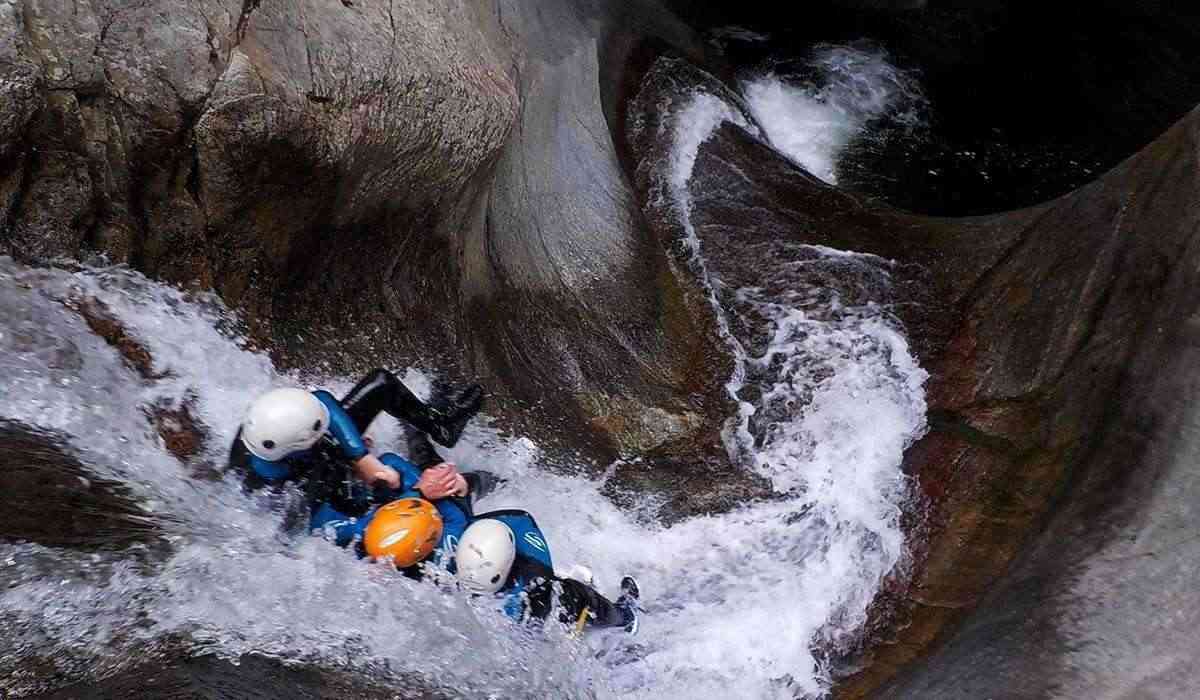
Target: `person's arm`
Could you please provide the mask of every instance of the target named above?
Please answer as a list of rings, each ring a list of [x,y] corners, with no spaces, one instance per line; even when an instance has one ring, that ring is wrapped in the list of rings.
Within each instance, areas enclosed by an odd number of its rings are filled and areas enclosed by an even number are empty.
[[[389,452],[380,455],[379,461],[387,467],[395,471],[400,476],[400,485],[396,488],[402,492],[412,491],[420,478],[421,472],[419,468],[408,460],[394,453]]]
[[[380,481],[390,489],[401,489],[402,485],[400,474],[395,470],[387,466],[373,455],[368,453],[353,463],[353,471],[355,476],[367,484],[374,485]]]
[[[390,488],[396,489],[400,487],[400,480],[396,472],[386,466],[370,452],[361,434],[350,416],[331,393],[319,389],[312,394],[323,403],[329,412],[330,420],[327,433],[333,440],[345,458],[352,464],[354,475],[369,485],[382,480]]]
[[[354,463],[370,453],[367,446],[353,420],[332,394],[323,390],[313,391],[314,396],[324,404],[328,411],[330,419],[328,429],[328,435],[336,444],[341,452],[348,461]]]

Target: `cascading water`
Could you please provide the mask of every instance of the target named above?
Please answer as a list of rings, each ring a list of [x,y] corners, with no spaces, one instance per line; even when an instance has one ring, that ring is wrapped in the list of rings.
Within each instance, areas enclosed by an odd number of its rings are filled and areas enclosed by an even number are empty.
[[[301,663],[359,670],[381,679],[473,697],[815,697],[827,690],[832,669],[817,651],[853,639],[880,584],[905,556],[898,516],[908,490],[899,466],[903,450],[924,428],[923,372],[914,362],[896,322],[872,299],[845,300],[818,287],[805,273],[837,274],[844,266],[886,285],[887,261],[808,246],[782,245],[771,254],[783,262],[753,288],[731,288],[704,264],[702,239],[691,226],[690,184],[697,152],[722,122],[746,123],[736,108],[709,94],[697,93],[677,114],[672,161],[659,177],[682,222],[737,368],[727,387],[740,408],[726,432],[730,453],[771,480],[780,498],[666,527],[644,523],[611,505],[596,482],[542,471],[536,444],[476,425],[450,456],[464,466],[484,465],[509,479],[481,508],[528,507],[546,530],[558,564],[588,563],[603,591],[611,595],[621,573],[639,575],[647,609],[639,637],[597,633],[581,645],[560,630],[524,635],[493,607],[362,562],[316,537],[285,538],[281,506],[245,497],[232,479],[199,482],[164,449],[141,407],[187,400],[211,434],[203,457],[219,465],[247,402],[269,386],[295,382],[229,332],[231,316],[210,296],[190,296],[124,269],[34,270],[0,258],[0,416],[65,434],[68,448],[99,475],[125,483],[160,529],[170,550],[147,565],[122,554],[84,555],[24,544],[0,544],[0,607],[7,621],[0,635],[0,691],[34,691],[43,680],[23,671],[33,659],[56,659],[63,678],[115,670],[167,638],[231,659],[250,651]],[[97,298],[153,356],[156,380],[138,376],[62,302],[79,297]],[[825,129],[810,121],[780,123],[760,112],[756,117],[773,142],[786,141],[788,129]],[[373,431],[381,445],[395,441],[395,428],[383,421]],[[328,377],[322,385],[346,389],[354,377]]]
[[[803,81],[772,73],[746,81],[742,87],[753,116],[763,127],[770,142],[783,153],[817,177],[830,184],[838,182],[838,157],[854,139],[862,136],[874,120],[887,117],[902,128],[911,129],[922,126],[926,100],[913,78],[892,65],[886,52],[877,46],[865,45],[818,45],[806,63],[812,77]]]
[[[183,639],[194,649],[232,658],[250,652],[316,664],[368,668],[377,677],[419,675],[423,687],[508,696],[569,694],[579,681],[560,669],[574,669],[576,649],[552,638],[531,645],[511,632],[496,610],[478,612],[462,598],[364,564],[316,537],[290,541],[281,534],[282,507],[251,501],[232,481],[199,482],[165,451],[142,408],[191,397],[194,415],[212,430],[206,458],[220,464],[249,400],[270,386],[295,380],[277,374],[266,356],[243,349],[241,341],[220,331],[232,321],[213,298],[194,299],[127,270],[31,270],[0,258],[0,416],[67,435],[67,447],[99,475],[128,485],[170,545],[170,554],[148,567],[107,555],[77,555],[24,544],[0,544],[0,608],[6,612],[0,656],[0,689],[22,692],[38,687],[21,674],[35,659],[52,660],[67,679],[74,669],[114,670],[167,639]],[[63,304],[73,298],[97,298],[154,357],[156,379],[147,380],[123,364],[116,353]],[[474,435],[478,458],[513,468],[518,461],[481,431]],[[346,389],[347,381],[324,383]],[[380,442],[392,439],[383,429]]]

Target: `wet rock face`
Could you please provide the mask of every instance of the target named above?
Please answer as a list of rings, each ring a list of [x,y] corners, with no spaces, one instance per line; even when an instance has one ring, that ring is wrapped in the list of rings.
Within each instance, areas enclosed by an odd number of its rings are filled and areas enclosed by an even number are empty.
[[[66,700],[84,695],[97,700],[119,700],[130,697],[153,698],[157,700],[203,700],[235,697],[248,699],[289,697],[299,700],[333,700],[350,697],[372,700],[437,700],[447,695],[423,688],[419,679],[403,686],[373,684],[350,673],[341,673],[309,667],[297,667],[251,655],[239,658],[236,664],[209,656],[190,657],[185,653],[168,654],[162,658],[141,664],[130,670],[104,680],[31,696],[43,700]]]
[[[7,249],[26,260],[96,251],[170,279],[216,286],[233,302],[269,312],[272,293],[297,277],[317,282],[335,251],[369,224],[411,225],[436,210],[449,211],[469,179],[500,148],[518,106],[506,46],[485,10],[464,4],[434,8],[402,3],[362,6],[346,3],[179,2],[66,4],[31,0],[3,5],[0,27],[6,38],[0,62],[6,99],[0,121],[0,148],[5,155],[3,236]],[[354,259],[364,274],[382,274],[376,258]],[[376,238],[383,259],[389,236]]]
[[[190,394],[173,404],[161,403],[140,408],[150,424],[160,436],[167,451],[184,463],[196,467],[196,476],[213,477],[216,473],[212,464],[194,464],[201,452],[208,433],[207,428],[194,417],[195,396]],[[154,357],[143,344],[132,336],[120,321],[113,316],[104,303],[90,296],[75,296],[62,301],[63,305],[80,315],[93,333],[100,337],[117,351],[125,365],[136,372],[147,382],[154,382],[168,377],[170,373],[154,370]]]
[[[626,508],[650,520],[669,525],[700,515],[728,512],[748,503],[774,497],[769,479],[731,467],[727,454],[720,452],[699,458],[691,450],[683,458],[652,452],[636,460],[618,462],[602,492],[619,506]]]
[[[638,205],[621,169],[608,120],[619,118],[626,60],[648,38],[699,57],[704,47],[683,24],[653,3],[496,3],[206,2],[92,3],[77,8],[32,1],[3,4],[0,88],[6,95],[0,116],[0,249],[27,261],[101,253],[161,278],[215,289],[246,316],[252,333],[284,367],[324,366],[346,374],[372,366],[417,363],[488,384],[495,412],[549,447],[563,442],[604,464],[628,444],[648,445],[642,426],[664,415],[675,428],[649,442],[701,433],[694,405],[707,390],[720,353],[693,342],[705,320],[686,306],[686,285],[669,266],[657,241],[644,235]],[[621,421],[608,421],[610,397],[620,403]]]
[[[524,109],[497,165],[480,230],[471,230],[464,239],[462,290],[468,322],[462,336],[474,367],[488,368],[509,395],[528,406],[544,405],[561,427],[549,430],[527,427],[542,444],[561,441],[564,430],[601,436],[592,452],[602,465],[616,456],[655,447],[669,441],[707,443],[712,439],[712,415],[723,406],[710,395],[713,374],[722,374],[723,357],[707,342],[697,343],[710,319],[692,305],[690,279],[677,273],[655,233],[646,226],[635,189],[629,183],[620,155],[626,68],[643,41],[670,45],[688,55],[704,55],[696,35],[653,3],[559,3],[550,8],[542,2],[535,11],[516,11],[507,24],[526,44],[520,87]]]
[[[916,622],[945,616],[927,609],[977,609],[956,632],[941,631],[946,646],[891,685],[883,697],[975,697],[1007,693],[1015,697],[1104,697],[1132,681],[1167,698],[1194,693],[1195,588],[1185,572],[1197,566],[1196,549],[1179,544],[1194,536],[1194,525],[1184,514],[1196,498],[1194,409],[1196,353],[1192,320],[1198,310],[1196,182],[1200,113],[1194,112],[1141,153],[1093,185],[1038,210],[1032,222],[1021,227],[1009,253],[981,279],[967,301],[963,324],[941,366],[931,397],[950,412],[944,427],[928,439],[943,444],[912,465],[941,475],[945,540],[933,540],[929,571],[914,593],[925,609],[913,615]],[[1005,559],[1015,562],[1003,579],[999,575]]]
[[[869,654],[848,662],[863,669],[840,686],[840,697],[1044,697],[1101,697],[1162,662],[1150,683],[1166,697],[1191,695],[1195,596],[1189,571],[1196,567],[1193,526],[1184,514],[1195,500],[1193,317],[1197,310],[1195,185],[1200,112],[1193,113],[1131,160],[1075,194],[1032,209],[971,219],[935,219],[910,215],[825,185],[795,170],[732,123],[723,125],[697,153],[691,214],[710,269],[739,283],[771,284],[780,247],[789,241],[874,253],[891,262],[890,298],[931,376],[928,387],[930,433],[906,454],[905,468],[917,481],[923,502],[906,522],[914,544],[912,578],[888,584],[867,627]],[[644,104],[677,104],[690,88],[722,89],[677,67],[647,76]],[[813,285],[847,295],[872,288],[849,270],[836,270]],[[653,142],[631,149],[654,159]]]
[[[135,338],[131,337],[127,330],[110,312],[104,304],[95,298],[81,296],[65,300],[63,304],[80,315],[93,333],[100,337],[117,351],[125,365],[139,374],[144,380],[152,381],[164,376],[155,370],[153,357],[147,348]]]
[[[77,549],[90,552],[128,548],[133,545],[150,543],[157,539],[159,529],[132,498],[123,485],[97,478],[74,457],[63,451],[62,439],[9,421],[0,421],[0,505],[6,515],[0,525],[0,540],[33,542],[48,547]]]

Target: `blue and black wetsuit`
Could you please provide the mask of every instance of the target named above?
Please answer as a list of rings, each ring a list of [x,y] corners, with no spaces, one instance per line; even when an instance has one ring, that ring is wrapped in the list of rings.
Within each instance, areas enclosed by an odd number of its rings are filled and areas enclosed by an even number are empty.
[[[311,448],[290,454],[275,463],[249,453],[238,432],[231,449],[230,466],[242,473],[247,490],[296,482],[304,491],[311,524],[318,527],[335,520],[359,519],[386,498],[390,501],[404,496],[394,494],[411,492],[421,471],[431,464],[421,461],[419,468],[396,455],[390,455],[384,463],[400,472],[403,478],[414,476],[400,489],[378,493],[352,476],[351,465],[369,452],[361,436],[381,411],[393,415],[410,433],[413,427],[438,431],[439,438],[450,444],[457,440],[463,424],[478,409],[479,389],[471,386],[465,408],[447,421],[447,415],[420,401],[392,372],[378,368],[367,375],[340,401],[323,389],[311,393],[329,409],[330,423],[326,434]],[[469,504],[465,510],[460,502],[458,510],[469,515]],[[437,455],[429,444],[425,451]],[[318,511],[322,512],[321,521],[315,519]]]
[[[350,466],[369,452],[361,435],[366,426],[357,424],[342,404],[327,391],[319,390],[311,393],[329,410],[330,421],[327,432],[311,448],[291,453],[277,461],[268,461],[250,453],[241,439],[241,430],[236,436],[230,453],[230,466],[241,472],[247,490],[257,490],[264,487],[296,483],[303,489],[306,501],[312,509],[322,503],[328,503],[351,516],[361,515],[369,506],[356,488]]]
[[[505,611],[516,620],[531,619],[544,620],[552,611],[556,584],[559,590],[559,621],[574,625],[586,611],[589,627],[624,627],[631,621],[626,613],[589,585],[573,579],[557,577],[554,572],[551,554],[545,536],[531,514],[522,510],[497,510],[476,516],[475,520],[488,518],[501,521],[511,529],[515,537],[516,555],[512,569],[501,591],[506,597]]]
[[[354,542],[358,556],[366,556],[361,544],[365,530],[371,521],[378,506],[403,498],[421,498],[425,497],[414,488],[421,475],[420,469],[407,460],[393,453],[385,453],[379,458],[382,463],[396,471],[400,475],[401,485],[399,489],[379,488],[371,490],[361,485],[363,501],[368,503],[368,509],[359,516],[350,516],[336,508],[329,502],[314,504],[309,527],[314,531],[319,530],[329,539],[344,548]],[[432,561],[439,561],[442,552],[451,552],[469,523],[469,505],[463,506],[466,499],[454,498],[444,498],[432,502],[443,520],[443,532],[437,548],[432,556]]]

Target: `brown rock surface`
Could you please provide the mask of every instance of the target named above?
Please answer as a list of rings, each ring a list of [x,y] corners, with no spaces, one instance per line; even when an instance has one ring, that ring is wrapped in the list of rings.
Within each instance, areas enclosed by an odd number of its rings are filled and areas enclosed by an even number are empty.
[[[486,382],[495,399],[491,409],[554,451],[556,443],[605,464],[632,438],[629,428],[668,418],[672,441],[703,431],[694,403],[707,392],[720,351],[692,341],[705,318],[686,306],[688,279],[669,266],[656,239],[643,237],[640,209],[622,171],[608,122],[619,117],[626,62],[649,37],[698,57],[706,50],[695,35],[655,3],[444,3],[232,2],[228,0],[64,3],[24,0],[3,4],[0,90],[11,96],[0,110],[0,248],[27,262],[101,253],[163,279],[213,288],[246,315],[252,333],[284,366],[325,366],[347,374],[375,365],[421,364]],[[607,421],[604,396],[620,402],[623,428]],[[716,403],[698,413],[715,416]]]
[[[944,492],[935,502],[934,528],[924,568],[910,594],[918,605],[941,607],[932,617],[965,622],[961,628],[932,626],[924,610],[913,611],[913,638],[947,641],[932,657],[911,666],[883,692],[882,697],[1109,697],[1134,675],[1150,694],[1183,698],[1197,689],[1191,665],[1197,593],[1183,572],[1197,564],[1196,550],[1183,544],[1196,525],[1181,514],[1195,498],[1195,446],[1191,414],[1196,354],[1190,320],[1200,308],[1195,261],[1200,217],[1196,203],[1200,112],[1194,112],[1147,148],[1093,184],[1010,222],[1012,245],[963,297],[961,321],[935,371],[929,395],[946,417],[908,460],[920,478]],[[902,631],[899,644],[877,653],[877,664],[844,688],[845,697],[857,697],[929,648],[906,642]],[[948,451],[929,444],[960,442]],[[1006,227],[1005,217],[994,217],[990,225]]]
[[[124,485],[97,477],[75,457],[63,451],[60,438],[10,421],[0,420],[0,503],[6,515],[0,526],[0,540],[34,542],[44,546],[92,551],[126,548],[153,543],[158,537],[159,530],[153,518],[138,505]]]
[[[925,503],[914,506],[909,526],[916,542],[911,578],[891,583],[874,612],[863,670],[841,684],[841,697],[864,697],[886,686],[884,697],[1043,697],[1051,689],[1072,688],[1071,698],[1089,696],[1121,685],[1138,664],[1165,663],[1153,682],[1171,697],[1190,695],[1196,680],[1185,671],[1195,599],[1184,572],[1196,564],[1186,517],[1195,479],[1189,399],[1194,376],[1190,319],[1196,312],[1197,150],[1200,116],[1197,110],[1136,156],[1089,186],[1036,208],[986,217],[939,219],[909,215],[817,182],[730,123],[699,149],[691,185],[693,222],[709,268],[735,284],[770,284],[781,240],[873,253],[891,261],[890,286],[880,289],[904,322],[927,370],[930,431],[906,455],[906,469],[915,477]],[[719,89],[677,67],[650,77],[643,104],[674,104],[672,90]],[[849,274],[825,281],[843,295],[864,287]],[[1124,593],[1110,600],[1106,581]],[[652,144],[639,150],[653,162]]]

